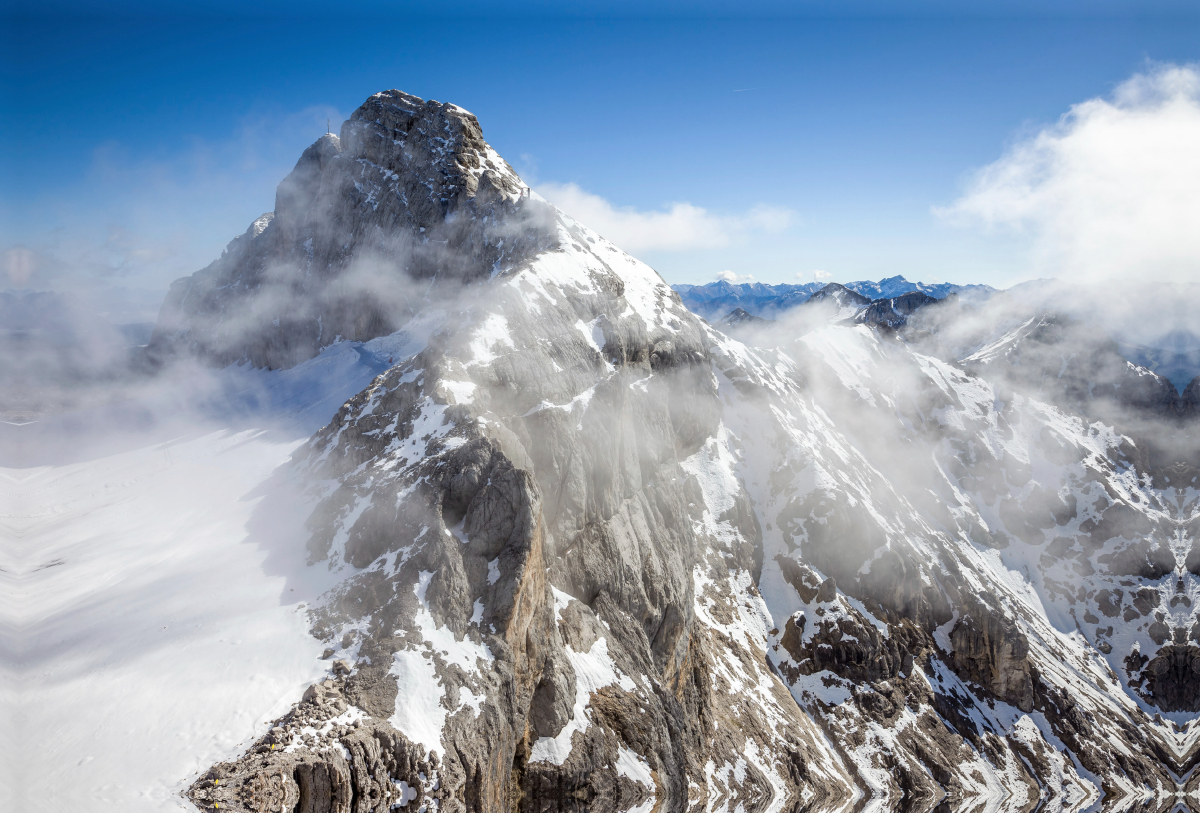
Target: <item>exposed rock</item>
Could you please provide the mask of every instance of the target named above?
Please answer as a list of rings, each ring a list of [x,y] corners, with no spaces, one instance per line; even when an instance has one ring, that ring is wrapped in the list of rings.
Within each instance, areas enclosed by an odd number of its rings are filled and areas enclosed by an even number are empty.
[[[859,308],[867,306],[871,303],[870,297],[864,296],[838,283],[829,283],[812,295],[809,301],[814,303],[826,301],[835,301],[838,305]]]
[[[190,787],[186,795],[202,809],[274,813],[281,810],[299,813],[381,813],[400,803],[438,797],[437,781],[424,752],[386,723],[366,717],[346,704],[341,682],[327,681],[309,687],[304,700],[283,717],[238,762],[215,765]],[[338,721],[355,717],[353,726],[338,725]]]
[[[895,297],[874,300],[855,316],[855,320],[871,326],[895,331],[907,324],[909,316],[922,307],[938,302],[939,300],[920,291],[912,291]]]
[[[992,695],[1013,705],[1025,712],[1033,711],[1034,690],[1028,642],[1011,620],[976,611],[956,624],[950,633],[950,639],[953,645],[953,663],[959,675],[987,688]]]
[[[524,184],[484,140],[476,117],[456,106],[428,101],[394,90],[374,95],[343,124],[340,135],[326,135],[308,148],[277,190],[275,211],[259,218],[213,265],[172,285],[148,348],[151,358],[186,351],[221,365],[241,360],[266,368],[289,367],[315,355],[320,348],[340,339],[365,340],[397,331],[428,299],[453,294],[462,283],[487,277],[497,266],[511,266],[546,248],[546,227],[540,207],[527,208]]]
[[[1200,708],[1200,648],[1193,645],[1182,646],[1169,645],[1163,647],[1158,653],[1142,670],[1146,676],[1148,693],[1154,700],[1157,706],[1165,711],[1194,711]]]

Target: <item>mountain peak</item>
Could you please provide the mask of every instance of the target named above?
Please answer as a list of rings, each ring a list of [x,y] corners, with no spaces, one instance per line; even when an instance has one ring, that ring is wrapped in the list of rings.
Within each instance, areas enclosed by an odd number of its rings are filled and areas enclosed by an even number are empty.
[[[1035,402],[1042,381],[1062,369],[1070,336],[1047,317],[1018,338],[1022,396],[885,335],[938,297],[908,280],[802,286],[716,283],[710,292],[775,300],[780,310],[812,298],[814,331],[778,326],[787,344],[756,347],[721,332],[760,324],[752,309],[730,304],[723,325],[704,325],[649,267],[525,191],[465,109],[390,90],[373,96],[333,135],[316,140],[280,186],[274,216],[260,218],[215,264],[174,286],[156,337],[228,361],[290,366],[343,339],[370,339],[298,366],[313,372],[339,354],[363,358],[371,378],[291,459],[277,508],[309,504],[288,526],[309,539],[285,548],[333,584],[307,615],[334,668],[235,761],[216,764],[187,791],[203,809],[306,809],[508,811],[517,797],[531,810],[844,809],[869,791],[880,810],[904,799],[983,797],[992,809],[1028,810],[1039,804],[1077,813],[1112,791],[1164,788],[1167,806],[1177,804],[1185,740],[1146,712],[1200,709],[1192,678],[1200,651],[1165,642],[1189,640],[1198,585],[1161,534],[1171,496],[1154,486],[1139,446]],[[1163,393],[1157,378],[1107,352],[1121,376],[1118,396]],[[1166,618],[1167,575],[1187,608]],[[1061,625],[1079,606],[1088,627]],[[880,330],[842,327],[851,316]]]
[[[275,211],[257,219],[211,266],[173,284],[149,349],[152,359],[183,349],[220,364],[246,360],[259,367],[288,367],[306,359],[337,339],[367,340],[396,331],[433,285],[451,287],[490,276],[500,267],[524,260],[556,239],[544,211],[531,211],[528,189],[514,170],[484,139],[476,117],[457,105],[422,99],[397,89],[373,94],[342,124],[339,134],[326,133],[309,146],[277,189]]]
[[[341,127],[341,140],[349,156],[357,160],[365,160],[397,172],[410,167],[423,167],[434,172],[429,179],[431,196],[450,204],[477,196],[482,181],[486,190],[514,200],[524,191],[524,185],[510,165],[499,156],[483,138],[482,129],[476,117],[457,105],[424,99],[393,89],[374,94],[361,105]]]

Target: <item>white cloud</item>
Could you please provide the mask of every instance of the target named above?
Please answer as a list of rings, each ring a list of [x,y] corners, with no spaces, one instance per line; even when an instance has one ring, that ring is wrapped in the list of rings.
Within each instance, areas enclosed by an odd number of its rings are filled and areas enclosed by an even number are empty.
[[[1196,66],[1167,66],[1133,77],[1117,87],[1111,99],[1094,98],[1076,105],[1055,125],[1015,144],[1005,155],[978,173],[964,196],[947,208],[934,211],[953,221],[1011,228],[1029,234],[1033,242],[1032,273],[1069,279],[1102,279],[1132,275],[1138,278],[1183,281],[1200,277],[1200,71]]]
[[[751,274],[739,275],[729,270],[725,270],[720,272],[716,275],[717,279],[733,283],[746,282],[754,280],[754,276]]]
[[[814,270],[812,273],[815,280],[829,279],[832,275],[831,273],[823,270]]]
[[[549,183],[537,186],[538,193],[562,210],[628,252],[635,253],[650,250],[721,249],[754,233],[777,233],[787,228],[794,216],[790,210],[760,204],[740,215],[719,215],[689,203],[674,203],[661,211],[640,211],[630,207],[616,207],[604,198],[586,191],[574,183],[558,184]]]

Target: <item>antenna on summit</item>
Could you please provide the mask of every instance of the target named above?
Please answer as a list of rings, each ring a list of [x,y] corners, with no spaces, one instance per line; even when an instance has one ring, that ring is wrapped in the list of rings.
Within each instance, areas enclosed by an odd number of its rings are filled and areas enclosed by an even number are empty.
[[[331,134],[330,120],[331,119],[327,118],[327,134]]]

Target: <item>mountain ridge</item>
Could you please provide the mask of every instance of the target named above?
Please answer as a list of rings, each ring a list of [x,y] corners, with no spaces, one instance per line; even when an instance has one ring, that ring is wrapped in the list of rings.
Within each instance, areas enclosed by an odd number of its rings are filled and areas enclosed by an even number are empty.
[[[910,282],[900,275],[876,281],[863,280],[845,283],[827,283],[815,282],[799,284],[733,283],[723,280],[705,284],[676,284],[671,287],[678,292],[689,309],[712,322],[739,306],[752,315],[776,320],[785,312],[807,301],[829,284],[839,285],[870,300],[893,298],[916,290],[936,299],[942,299],[951,294],[957,294],[979,300],[991,295],[997,290],[986,285],[974,284],[960,285],[948,283],[927,284],[918,282]]]

